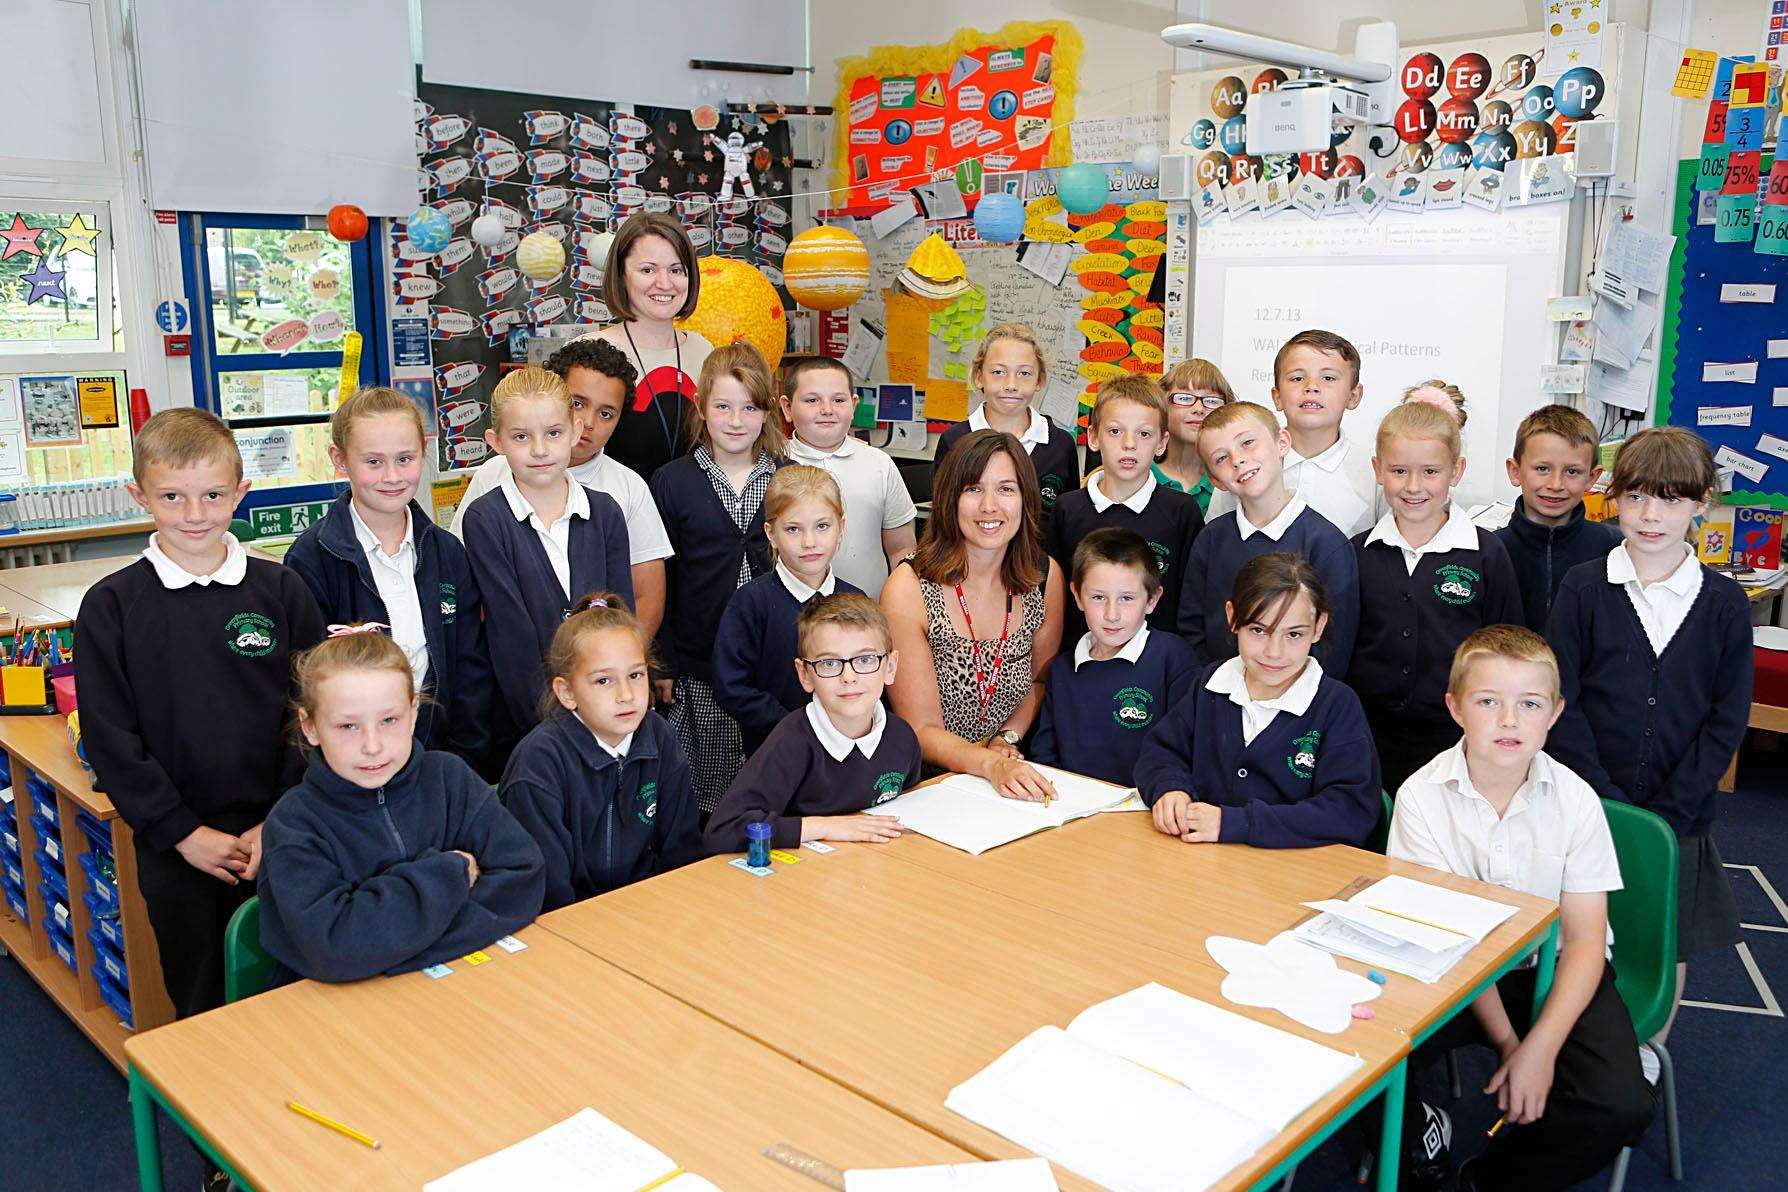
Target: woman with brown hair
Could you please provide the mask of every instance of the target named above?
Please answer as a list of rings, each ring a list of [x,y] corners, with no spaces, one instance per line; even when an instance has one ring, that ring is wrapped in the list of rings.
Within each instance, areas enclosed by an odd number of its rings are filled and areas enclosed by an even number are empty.
[[[699,294],[699,275],[694,247],[680,223],[668,214],[639,211],[628,218],[617,231],[604,268],[603,298],[617,322],[594,334],[620,349],[637,368],[639,378],[605,450],[607,455],[649,480],[655,471],[683,450],[691,400],[712,344],[699,333],[677,330],[674,323],[694,313]]]
[[[1024,760],[1018,744],[1036,722],[1043,696],[1042,681],[1060,645],[1065,585],[1060,569],[1043,551],[1039,483],[1019,440],[1003,431],[983,430],[966,435],[940,464],[934,485],[933,513],[909,566],[894,570],[880,597],[904,663],[889,691],[895,713],[916,729],[925,763],[934,768],[982,775],[1007,797],[1040,801],[1052,792],[1047,780]]]

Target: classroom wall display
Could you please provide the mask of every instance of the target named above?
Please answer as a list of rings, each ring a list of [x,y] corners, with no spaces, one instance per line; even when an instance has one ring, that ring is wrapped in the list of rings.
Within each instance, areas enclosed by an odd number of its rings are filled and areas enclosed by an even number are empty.
[[[1170,143],[1196,158],[1195,180],[1212,212],[1237,218],[1271,216],[1295,206],[1305,217],[1373,219],[1385,208],[1410,213],[1469,205],[1488,210],[1569,199],[1571,191],[1569,167],[1580,122],[1615,118],[1614,64],[1585,65],[1548,51],[1537,33],[1405,50],[1396,74],[1396,106],[1390,124],[1341,126],[1324,152],[1253,157],[1246,152],[1248,95],[1277,88],[1288,76],[1281,68],[1253,63],[1175,76],[1171,92]]]
[[[543,327],[582,324],[592,328],[612,321],[600,287],[608,234],[635,210],[665,211],[679,216],[701,256],[721,255],[757,266],[787,306],[780,264],[791,232],[790,178],[793,160],[787,123],[776,116],[726,113],[710,105],[692,111],[419,83],[415,116],[423,202],[451,222],[453,237],[439,254],[423,255],[410,246],[402,221],[393,224],[390,242],[394,371],[431,372],[439,469],[471,467],[485,460],[490,394],[507,365],[526,361],[526,340]],[[518,260],[521,239],[538,232],[552,237],[566,248],[564,270],[540,281],[525,275]],[[476,242],[471,224],[487,215],[501,223],[501,235],[488,245]]]
[[[965,27],[946,43],[921,47],[879,46],[867,56],[841,59],[833,169],[833,196],[854,214],[868,214],[887,208],[892,197],[923,183],[954,177],[971,205],[981,191],[983,174],[1070,164],[1068,123],[1071,119],[1082,43],[1073,25],[1062,22],[1013,22],[990,35]]]
[[[1691,428],[1709,443],[1721,468],[1732,473],[1731,503],[1788,509],[1788,257],[1760,254],[1749,240],[1722,241],[1717,216],[1697,190],[1698,160],[1680,162],[1674,232],[1677,238],[1659,340],[1660,362],[1656,409],[1659,423]],[[1773,172],[1766,158],[1765,177]]]

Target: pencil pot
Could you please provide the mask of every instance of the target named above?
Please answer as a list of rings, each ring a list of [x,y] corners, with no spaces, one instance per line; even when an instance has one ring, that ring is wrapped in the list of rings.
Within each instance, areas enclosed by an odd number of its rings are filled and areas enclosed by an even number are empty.
[[[74,713],[78,707],[74,676],[74,667],[72,663],[62,663],[51,668],[51,684],[57,712],[66,715]]]

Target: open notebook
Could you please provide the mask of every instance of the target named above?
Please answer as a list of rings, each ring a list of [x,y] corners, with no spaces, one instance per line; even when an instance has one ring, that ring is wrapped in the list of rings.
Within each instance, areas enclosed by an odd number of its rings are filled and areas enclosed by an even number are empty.
[[[683,1172],[672,1159],[593,1109],[587,1107],[556,1125],[425,1184],[423,1192],[511,1192],[516,1189],[576,1188],[588,1192],[636,1192],[649,1186],[669,1192],[718,1192],[717,1188],[703,1177]]]
[[[1029,835],[1060,826],[1072,820],[1110,810],[1118,810],[1137,793],[1133,790],[1048,766],[1034,766],[1053,783],[1058,796],[1046,804],[1004,798],[982,777],[956,773],[871,808],[874,813],[899,817],[902,827],[975,855]]]
[[[1406,975],[1433,984],[1488,935],[1516,912],[1513,906],[1398,875],[1389,875],[1344,901],[1332,899],[1304,903],[1322,913],[1300,924],[1291,932],[1296,938],[1339,955]]]
[[[1363,1064],[1359,1059],[1153,983],[1088,1008],[1065,1029],[1042,1026],[948,1095],[946,1107],[1085,1178],[1119,1192],[1204,1189],[1243,1162]]]

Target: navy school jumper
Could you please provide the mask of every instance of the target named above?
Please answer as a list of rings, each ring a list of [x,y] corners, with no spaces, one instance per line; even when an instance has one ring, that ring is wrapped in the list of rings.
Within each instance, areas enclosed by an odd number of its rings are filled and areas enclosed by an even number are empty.
[[[1659,814],[1680,837],[1706,836],[1713,827],[1717,782],[1734,756],[1748,724],[1752,695],[1753,645],[1748,598],[1735,580],[1703,567],[1703,583],[1685,619],[1660,656],[1656,655],[1623,586],[1607,581],[1605,558],[1573,567],[1559,588],[1547,636],[1558,658],[1565,708],[1547,743],[1547,751],[1589,783],[1600,796],[1635,804]]]
[[[546,861],[545,909],[549,911],[695,861],[702,855],[698,809],[693,795],[689,765],[670,725],[656,712],[647,711],[623,758],[617,759],[574,714],[561,709],[530,732],[514,750],[500,787],[504,804],[534,839]]]
[[[1181,702],[1201,667],[1185,642],[1175,634],[1151,628],[1140,655],[1134,663],[1121,658],[1087,661],[1075,669],[1073,648],[1058,653],[1047,673],[1045,698],[1028,757],[1035,761],[1095,777],[1123,786],[1134,785],[1134,767],[1147,733]]]
[[[485,642],[480,595],[464,545],[432,521],[414,499],[408,505],[416,562],[414,577],[429,655],[429,673],[416,719],[416,739],[421,748],[451,751],[476,767],[481,764],[490,739],[488,720],[492,673]],[[350,515],[351,494],[343,493],[323,519],[312,524],[291,546],[283,561],[303,579],[316,598],[325,623],[382,622],[391,621]]]
[[[318,751],[312,756],[303,781],[283,796],[267,819],[263,840],[266,851],[258,881],[262,946],[280,965],[279,977],[342,981],[414,971],[466,955],[532,922],[540,910],[544,878],[539,850],[482,779],[457,756],[414,749],[405,765],[379,789],[365,789],[334,773]],[[473,884],[462,851],[476,858],[480,874]]]
[[[676,554],[667,559],[667,610],[659,633],[660,659],[671,672],[712,683],[715,637],[727,604],[735,593],[741,561],[746,560],[753,580],[773,570],[771,547],[764,531],[762,505],[753,511],[748,527],[742,532],[720,500],[694,454],[678,457],[660,468],[648,482]]]
[[[545,549],[528,519],[516,519],[503,490],[497,487],[476,499],[468,510],[463,527],[467,552],[484,602],[487,640],[498,691],[494,705],[503,715],[493,718],[494,760],[500,760],[527,729],[537,722],[539,703],[546,690],[545,659],[553,637],[574,602],[590,592],[605,590],[621,595],[631,608],[633,598],[628,535],[620,507],[609,495],[585,488],[591,516],[570,518],[570,598],[560,586]]]
[[[745,753],[748,758],[788,713],[807,704],[809,697],[799,680],[794,661],[797,651],[796,621],[803,607],[774,569],[734,592],[723,613],[713,646],[713,682],[716,704],[740,725]],[[848,593],[862,594],[860,589],[837,577],[833,594]]]
[[[1495,533],[1509,555],[1521,593],[1526,626],[1544,635],[1549,623],[1551,606],[1566,574],[1576,565],[1595,559],[1604,559],[1623,539],[1616,521],[1589,521],[1580,501],[1565,524],[1557,527],[1539,524],[1528,518],[1522,497],[1517,497],[1509,522]]]
[[[1190,692],[1146,738],[1135,768],[1136,785],[1151,808],[1168,791],[1184,790],[1196,801],[1223,805],[1220,840],[1266,847],[1306,847],[1337,843],[1363,845],[1381,817],[1381,785],[1376,752],[1359,701],[1350,688],[1325,674],[1305,715],[1280,711],[1252,742],[1243,744],[1242,709],[1227,694],[1209,690],[1206,685],[1221,662],[1200,672]]]
[[[1060,566],[1064,577],[1071,577],[1074,552],[1088,534],[1103,528],[1123,528],[1135,531],[1149,544],[1162,585],[1161,597],[1147,621],[1152,629],[1176,633],[1181,596],[1194,542],[1206,524],[1194,497],[1157,483],[1143,511],[1138,514],[1122,503],[1113,503],[1102,513],[1096,509],[1086,487],[1062,496],[1045,538],[1048,552]],[[1064,610],[1063,642],[1076,640],[1087,628],[1084,615],[1070,595]]]

